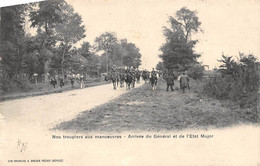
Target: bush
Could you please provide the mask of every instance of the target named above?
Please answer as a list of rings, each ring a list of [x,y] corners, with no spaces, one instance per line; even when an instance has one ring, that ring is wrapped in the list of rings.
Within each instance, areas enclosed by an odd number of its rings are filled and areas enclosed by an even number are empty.
[[[189,69],[188,72],[188,76],[196,80],[201,79],[202,79],[204,71],[204,67],[199,65],[198,66],[194,66]]]
[[[220,60],[225,64],[220,68],[221,76],[212,78],[205,83],[203,90],[205,93],[218,99],[224,99],[231,100],[237,103],[240,107],[245,108],[256,108],[257,104],[257,98],[260,78],[259,77],[259,71],[258,69],[259,63],[256,58],[252,55],[244,56],[244,54],[240,54],[240,58],[238,62],[233,61],[230,57],[222,56],[224,60]]]
[[[30,86],[29,86],[30,84],[27,78],[21,78],[17,77],[19,78],[14,78],[10,79],[6,78],[2,78],[0,82],[1,88],[2,91],[5,92],[23,91],[27,91],[30,90]]]

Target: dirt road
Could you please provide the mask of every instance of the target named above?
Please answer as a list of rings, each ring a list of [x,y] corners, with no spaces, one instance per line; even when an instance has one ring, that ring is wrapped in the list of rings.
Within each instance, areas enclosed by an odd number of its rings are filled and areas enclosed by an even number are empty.
[[[10,123],[18,123],[24,122],[24,125],[27,125],[36,127],[45,126],[45,128],[51,127],[55,124],[61,122],[65,120],[73,119],[79,113],[86,110],[91,109],[94,107],[107,102],[110,100],[114,99],[124,93],[129,92],[123,88],[119,88],[116,90],[112,89],[112,85],[110,84],[105,85],[76,90],[53,94],[28,98],[17,100],[9,101],[0,103],[0,112],[9,126]],[[137,87],[141,85],[143,84],[137,84]]]
[[[32,166],[45,165],[62,165],[66,166],[79,165],[113,165],[181,165],[207,165],[211,164],[220,165],[235,165],[238,163],[242,165],[254,164],[259,161],[259,148],[255,146],[259,139],[259,126],[245,125],[222,129],[202,130],[186,130],[166,132],[140,132],[126,131],[122,133],[94,133],[96,132],[86,133],[77,130],[68,132],[48,130],[61,122],[73,119],[83,111],[89,110],[99,105],[114,99],[127,92],[125,89],[112,90],[112,84],[61,93],[4,102],[0,103],[0,166],[19,165],[27,165]],[[189,134],[196,135],[213,135],[213,138],[188,138]],[[154,135],[171,135],[171,139],[159,139]],[[185,139],[173,139],[173,135],[184,135]],[[151,139],[141,138],[147,135],[151,135]],[[96,136],[105,138],[103,139],[95,139]],[[109,135],[111,139],[106,139]],[[129,139],[129,134],[132,135]],[[239,162],[236,161],[239,157]]]
[[[14,153],[21,149],[16,147],[19,140],[28,143],[31,150],[40,148],[40,146],[35,147],[31,146],[32,143],[41,144],[39,140],[47,144],[51,143],[49,139],[51,139],[51,133],[50,129],[61,122],[75,118],[80,112],[85,111],[101,104],[108,102],[129,91],[124,88],[118,88],[115,91],[112,87],[112,84],[107,84],[99,86],[53,94],[41,96],[27,98],[3,102],[0,103],[0,161],[1,159],[1,155],[5,155],[2,158],[6,160],[8,155],[8,157],[15,158],[14,154],[19,155],[16,157],[20,158],[22,153]],[[138,87],[142,85],[142,83],[135,86]],[[3,150],[1,152],[1,146]]]

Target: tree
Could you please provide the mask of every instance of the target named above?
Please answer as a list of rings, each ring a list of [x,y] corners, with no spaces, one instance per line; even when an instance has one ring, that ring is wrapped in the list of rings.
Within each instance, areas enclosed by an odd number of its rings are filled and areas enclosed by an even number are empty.
[[[24,72],[28,74],[29,74],[30,77],[32,77],[34,73],[43,74],[44,72],[43,70],[41,58],[39,54],[39,38],[38,40],[37,36],[31,36],[28,34],[26,35],[25,36],[25,44],[24,42],[25,48],[25,52],[22,63],[22,67]]]
[[[84,66],[85,71],[90,75],[93,76],[98,76],[100,73],[100,71],[99,71],[101,67],[100,59],[98,55],[97,55],[93,52],[91,52],[91,46],[89,42],[83,42],[83,43],[79,49],[78,51],[81,56],[86,60],[86,66]]]
[[[243,53],[239,53],[239,58],[235,60],[231,57],[233,56],[229,56],[222,54],[222,59],[218,61],[223,63],[220,68],[220,76],[222,77],[217,77],[207,82],[204,86],[204,91],[208,94],[219,99],[226,100],[226,99],[231,100],[237,103],[242,107],[253,108],[255,112],[253,117],[257,117],[258,111],[257,113],[258,96],[258,92],[260,83],[259,70],[256,66],[259,66],[259,62],[257,58],[252,54],[247,55]]]
[[[140,49],[133,43],[128,43],[126,39],[122,39],[124,40],[121,40],[121,44],[126,51],[126,53],[123,57],[123,64],[128,67],[134,66],[132,67],[137,68],[141,65],[141,58]]]
[[[156,66],[156,70],[163,72],[165,71],[165,68],[163,62],[159,62]]]
[[[164,35],[166,39],[166,43],[162,45],[163,46],[159,49],[163,52],[162,53],[159,57],[163,60],[164,67],[170,70],[174,69],[177,70],[186,70],[198,64],[197,59],[200,55],[195,53],[194,50],[193,50],[197,42],[196,40],[191,40],[191,36],[193,33],[197,33],[200,29],[200,27],[201,23],[196,15],[198,13],[195,11],[188,10],[185,6],[178,11],[176,13],[176,18],[175,18],[171,16],[169,18],[170,28],[164,27],[163,26]]]
[[[37,27],[38,29],[38,34],[42,37],[41,40],[40,49],[39,53],[41,54],[43,61],[44,65],[45,82],[47,79],[48,67],[50,62],[51,50],[52,48],[48,47],[47,42],[49,39],[53,39],[54,34],[53,30],[55,25],[63,22],[61,14],[61,6],[65,4],[66,4],[66,2],[62,0],[48,0],[46,1],[42,1],[34,4],[38,5],[39,6],[29,13],[31,23],[31,27]],[[43,31],[40,29],[44,29]]]
[[[200,22],[198,17],[197,16],[197,11],[192,11],[188,9],[185,7],[184,7],[177,11],[176,16],[178,21],[177,21],[179,25],[180,25],[183,30],[185,37],[186,41],[188,41],[188,38],[191,36],[192,32],[195,33],[199,32],[197,31],[202,29],[200,29],[201,22]],[[175,18],[170,18],[173,19]]]
[[[220,70],[219,71],[224,74],[233,75],[235,75],[236,72],[238,72],[238,65],[232,58],[232,56],[225,56],[223,53],[222,55],[222,59],[217,61],[220,61],[218,62],[224,63],[220,66]]]
[[[110,66],[122,67],[124,66],[123,61],[123,57],[126,56],[127,52],[119,42],[118,44],[116,44],[113,48],[111,53],[109,57],[109,60]]]
[[[1,8],[1,23],[0,21],[1,27],[0,31],[1,35],[0,42],[1,55],[0,56],[2,60],[3,68],[4,72],[11,78],[14,76],[18,74],[22,71],[22,67],[21,64],[25,49],[24,48],[24,44],[25,34],[23,26],[24,26],[25,18],[25,12],[28,10],[29,6],[27,5],[15,5],[17,6],[13,6],[5,7]]]
[[[95,39],[95,42],[97,46],[96,45],[96,50],[99,51],[105,51],[106,55],[106,71],[108,74],[108,67],[109,69],[108,60],[108,54],[111,53],[113,48],[118,42],[117,38],[115,33],[111,32],[105,32]]]
[[[90,50],[92,46],[91,46],[89,42],[83,42],[83,43],[79,49],[80,54],[85,58],[87,58],[91,55],[91,51]]]
[[[76,43],[80,40],[85,37],[85,32],[84,25],[82,25],[82,21],[81,16],[74,12],[74,10],[71,5],[66,4],[62,6],[61,7],[61,15],[63,22],[55,26],[56,31],[58,40],[61,42],[60,46],[62,46],[62,54],[60,65],[61,69],[61,73],[62,79],[64,76],[64,60],[66,52],[68,52],[69,46],[71,46]]]

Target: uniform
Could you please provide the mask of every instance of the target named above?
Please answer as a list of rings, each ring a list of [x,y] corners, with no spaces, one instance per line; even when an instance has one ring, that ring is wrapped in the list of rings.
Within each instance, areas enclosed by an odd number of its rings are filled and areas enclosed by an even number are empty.
[[[180,76],[180,87],[183,91],[184,93],[185,88],[189,88],[189,79],[187,75],[184,74]]]
[[[167,83],[167,88],[166,90],[167,92],[170,86],[171,90],[172,92],[173,90],[174,80],[174,76],[172,75],[167,74],[164,76],[164,80],[165,79]]]

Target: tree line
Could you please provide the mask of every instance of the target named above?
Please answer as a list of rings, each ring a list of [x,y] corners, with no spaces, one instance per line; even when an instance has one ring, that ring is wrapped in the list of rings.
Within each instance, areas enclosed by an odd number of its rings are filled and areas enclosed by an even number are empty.
[[[71,73],[87,74],[93,76],[100,76],[100,73],[107,72],[114,66],[120,67],[131,66],[138,68],[141,64],[141,56],[139,48],[133,43],[127,41],[127,39],[118,39],[115,32],[104,32],[95,39],[95,44],[93,45],[86,41],[86,31],[81,17],[78,13],[74,11],[73,7],[62,0],[48,0],[40,2],[6,7],[0,8],[0,74],[1,80],[6,79],[10,81],[24,76],[31,78],[36,74],[39,76],[44,76],[44,80],[53,75],[59,75],[64,78]],[[32,34],[25,29],[27,25],[37,30],[36,34]],[[78,46],[81,41],[85,41],[79,46]]]

